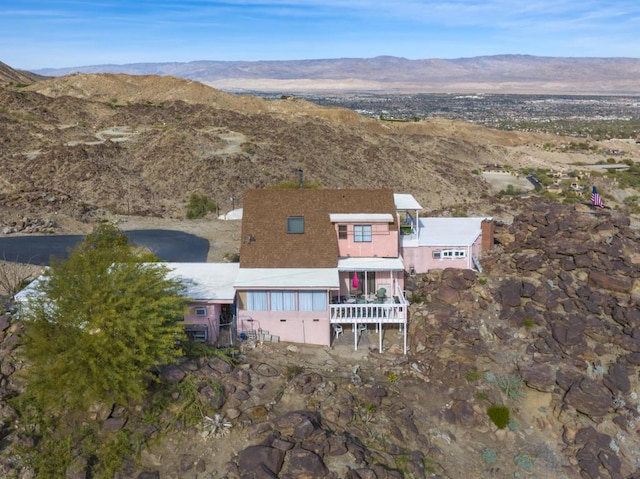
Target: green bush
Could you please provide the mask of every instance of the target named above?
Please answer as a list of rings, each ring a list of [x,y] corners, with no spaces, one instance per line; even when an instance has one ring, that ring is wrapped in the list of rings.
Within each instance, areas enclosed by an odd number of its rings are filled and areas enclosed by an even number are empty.
[[[217,204],[205,195],[192,194],[189,199],[189,202],[186,209],[186,217],[189,219],[197,219],[205,217],[209,212],[215,212],[217,209]]]
[[[499,404],[492,404],[487,410],[487,414],[491,420],[499,429],[503,429],[507,427],[509,423],[510,419],[510,412],[509,408],[503,405]]]
[[[468,382],[472,382],[480,380],[483,376],[483,374],[479,371],[475,369],[469,369],[465,374],[465,378]]]

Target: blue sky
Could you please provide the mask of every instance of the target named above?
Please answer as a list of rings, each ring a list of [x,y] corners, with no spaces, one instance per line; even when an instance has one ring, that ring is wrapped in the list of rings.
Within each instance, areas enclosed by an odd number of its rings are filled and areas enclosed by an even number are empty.
[[[441,58],[445,59],[500,54],[525,54],[543,56],[592,57],[640,57],[640,2],[636,0],[377,0],[251,0],[247,1],[167,0],[5,0],[0,3],[0,60],[14,68],[31,69],[148,62],[184,62],[198,60],[278,60],[352,57],[361,58],[389,55],[412,59]]]

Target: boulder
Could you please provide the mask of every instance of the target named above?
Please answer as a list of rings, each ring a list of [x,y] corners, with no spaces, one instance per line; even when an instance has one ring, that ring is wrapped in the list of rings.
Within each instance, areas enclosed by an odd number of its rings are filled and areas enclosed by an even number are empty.
[[[551,365],[547,364],[532,363],[532,364],[523,365],[519,366],[519,370],[520,374],[528,386],[539,391],[546,392],[552,392],[555,385],[555,370]]]
[[[610,291],[626,293],[630,293],[633,287],[633,281],[631,278],[627,277],[611,275],[598,271],[590,271],[588,281],[589,285]]]
[[[564,398],[564,402],[573,407],[578,411],[592,418],[603,417],[608,413],[612,405],[612,394],[603,385],[587,377],[583,378],[571,386]]]
[[[263,475],[266,473],[265,469],[276,477],[279,473],[284,462],[285,452],[281,450],[272,447],[259,445],[250,446],[239,452],[238,457],[238,464],[241,476],[242,478],[263,477],[269,477],[269,475]],[[260,476],[251,475],[258,471],[262,471]]]
[[[295,448],[289,452],[288,464],[286,470],[288,477],[299,479],[315,479],[319,478],[330,477],[330,473],[321,457],[313,452],[300,448]]]
[[[186,374],[181,368],[175,365],[169,365],[165,367],[160,371],[160,377],[164,382],[171,383],[177,383],[183,380]]]

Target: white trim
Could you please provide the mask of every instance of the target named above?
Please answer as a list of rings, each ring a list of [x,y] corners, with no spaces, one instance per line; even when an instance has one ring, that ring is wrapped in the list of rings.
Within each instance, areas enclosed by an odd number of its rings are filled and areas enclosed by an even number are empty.
[[[234,285],[236,289],[281,289],[285,288],[304,289],[338,289],[340,286],[338,268],[240,268]]]
[[[394,221],[393,215],[389,214],[375,214],[371,213],[367,214],[361,213],[356,214],[331,214],[329,215],[331,223],[343,223],[366,222],[393,223]]]
[[[383,271],[404,271],[404,263],[402,257],[392,258],[366,257],[350,257],[346,258],[338,258],[338,270],[342,272]]]

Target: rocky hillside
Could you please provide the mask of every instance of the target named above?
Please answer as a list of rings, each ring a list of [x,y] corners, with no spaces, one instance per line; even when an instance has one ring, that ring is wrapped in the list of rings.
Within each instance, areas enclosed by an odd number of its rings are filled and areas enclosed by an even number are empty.
[[[321,107],[294,98],[273,101],[227,94],[196,82],[169,77],[77,74],[41,81],[26,88],[0,87],[0,206],[3,223],[17,223],[28,215],[38,221],[63,223],[65,218],[82,223],[118,213],[182,218],[186,202],[192,193],[205,194],[214,200],[223,212],[240,205],[243,192],[248,188],[272,186],[298,180],[298,169],[303,169],[306,181],[329,188],[386,187],[413,194],[427,209],[460,208],[477,214],[491,208],[485,201],[493,195],[478,171],[486,164],[534,165],[590,163],[606,158],[593,151],[547,151],[541,146],[558,137],[492,130],[462,122],[438,120],[404,123],[368,119],[346,109]]]
[[[19,85],[24,86],[47,78],[45,76],[26,71],[16,70],[5,64],[0,61],[0,85],[6,84],[13,85]]]
[[[377,338],[364,336],[357,352],[350,340],[328,348],[247,341],[243,344],[239,364],[234,367],[218,359],[186,360],[160,371],[159,378],[167,386],[195,379],[202,402],[217,407],[220,413],[198,427],[174,431],[157,444],[158,430],[141,424],[141,412],[118,407],[97,413],[103,431],[142,431],[153,445],[143,453],[141,463],[128,463],[122,478],[347,478],[354,479],[449,478],[631,479],[640,477],[638,429],[640,425],[639,341],[640,257],[637,246],[640,235],[625,216],[609,210],[595,211],[583,206],[566,206],[529,200],[517,205],[521,210],[510,223],[497,225],[495,250],[482,258],[483,273],[447,269],[409,279],[411,305],[408,357],[402,356],[401,335],[391,329],[385,333],[383,353],[377,353]],[[13,372],[21,367],[12,355],[21,331],[8,318],[0,320],[2,368],[1,399],[20,393]],[[2,408],[5,444],[35,447],[10,429],[15,412],[4,402]],[[26,477],[10,447],[0,462],[7,477]],[[490,405],[502,405],[510,411],[508,421],[499,429],[487,414]],[[83,477],[86,460],[79,456],[67,477]],[[173,395],[177,406],[183,398]]]
[[[461,139],[432,136],[429,125],[404,125],[368,120],[348,110],[320,108],[303,101],[291,100],[268,102],[256,98],[232,96],[194,82],[166,77],[132,77],[124,75],[76,75],[43,81],[25,89],[0,88],[0,166],[0,191],[3,206],[24,211],[55,212],[80,218],[94,210],[146,215],[181,216],[190,193],[207,194],[224,208],[229,206],[231,195],[240,200],[246,188],[269,186],[297,179],[297,168],[303,168],[306,180],[332,188],[390,186],[412,192],[423,199],[429,197],[434,207],[451,204],[464,194],[470,201],[481,198],[488,186],[472,171],[479,164],[501,161],[501,146],[474,143]],[[435,189],[440,193],[437,200],[429,193]],[[526,142],[514,135],[509,142]]]

